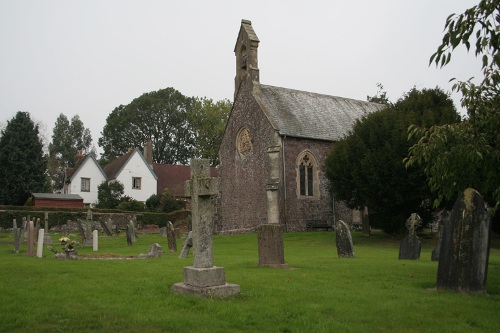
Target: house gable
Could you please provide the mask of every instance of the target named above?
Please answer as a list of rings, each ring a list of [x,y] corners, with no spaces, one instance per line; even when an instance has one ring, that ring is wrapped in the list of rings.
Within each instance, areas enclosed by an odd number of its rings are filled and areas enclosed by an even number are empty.
[[[66,172],[64,190],[64,194],[77,194],[81,196],[85,204],[92,204],[98,201],[98,186],[103,182],[107,180],[106,176],[93,154],[88,154],[77,162],[74,168],[69,168]],[[82,181],[86,183],[87,187],[82,186]]]

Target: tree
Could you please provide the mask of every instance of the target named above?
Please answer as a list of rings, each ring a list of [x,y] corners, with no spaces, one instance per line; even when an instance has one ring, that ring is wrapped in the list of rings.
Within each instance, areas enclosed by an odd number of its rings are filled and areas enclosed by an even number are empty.
[[[208,158],[213,166],[218,165],[218,151],[224,132],[229,115],[232,107],[232,103],[228,99],[215,102],[211,99],[203,98],[196,98],[196,106],[194,110],[188,114],[188,119],[194,131],[195,149],[195,155],[199,158]]]
[[[377,88],[377,92],[375,96],[367,96],[367,101],[375,103],[388,105],[391,103],[390,102],[387,96],[387,92],[385,91],[383,86],[380,82],[376,84]]]
[[[109,182],[105,182],[101,183],[98,187],[98,201],[96,205],[97,208],[111,209],[115,209],[120,204],[122,197],[124,193],[124,185],[119,181],[113,181]]]
[[[22,205],[26,202],[31,192],[45,192],[47,163],[43,153],[43,147],[42,140],[39,135],[39,127],[32,121],[28,112],[17,112],[14,118],[7,122],[5,129],[1,131],[0,144],[0,179],[2,179],[2,186],[0,186],[0,204],[13,205]]]
[[[85,153],[89,151],[92,142],[92,138],[89,129],[85,127],[79,116],[75,115],[70,122],[66,116],[61,113],[57,119],[53,130],[52,141],[49,145],[49,152],[48,169],[54,191],[59,191],[63,188],[64,172],[68,167],[73,167],[77,161],[78,152]]]
[[[469,186],[478,190],[493,209],[497,211],[500,206],[500,107],[499,87],[500,79],[500,55],[499,51],[500,37],[500,0],[481,0],[479,4],[468,9],[460,15],[452,14],[446,20],[444,37],[436,52],[430,57],[430,64],[434,63],[441,68],[450,62],[454,49],[463,44],[469,51],[471,35],[475,40],[475,56],[481,58],[481,64],[484,76],[479,84],[475,84],[472,79],[465,81],[454,81],[453,90],[461,92],[462,96],[461,102],[467,111],[468,119],[456,124],[428,127],[414,126],[409,127],[409,138],[417,142],[411,147],[405,161],[408,168],[418,166],[425,172],[430,188],[436,193],[437,199],[433,202],[436,207],[449,200],[453,200]]]
[[[185,96],[173,88],[166,88],[154,92],[146,93],[135,99],[128,105],[119,105],[108,117],[100,139],[97,143],[104,149],[103,158],[110,160],[127,152],[129,147],[142,147],[148,139],[152,139],[153,149],[153,163],[186,164],[195,152],[193,131],[188,120],[188,113],[195,108],[195,100]]]
[[[459,116],[449,96],[438,88],[418,90],[414,88],[393,105],[389,104],[385,109],[368,115],[362,119],[357,121],[349,135],[335,144],[333,150],[326,159],[324,168],[331,185],[332,194],[336,200],[343,200],[350,208],[359,209],[367,206],[372,214],[371,221],[377,223],[386,233],[398,233],[404,230],[404,222],[412,212],[418,212],[420,216],[428,221],[431,210],[430,201],[431,195],[425,183],[425,176],[421,170],[407,170],[402,162],[411,144],[407,139],[407,129],[410,124],[441,124],[459,121]]]

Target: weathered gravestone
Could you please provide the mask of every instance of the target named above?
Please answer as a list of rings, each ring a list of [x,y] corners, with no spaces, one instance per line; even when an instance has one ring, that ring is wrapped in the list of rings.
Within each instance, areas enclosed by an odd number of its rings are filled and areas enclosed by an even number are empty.
[[[183,258],[187,257],[193,245],[193,240],[192,231],[189,231],[189,232],[183,244],[179,258]]]
[[[219,179],[210,177],[210,171],[209,160],[205,159],[193,159],[191,162],[191,180],[186,182],[185,190],[185,194],[191,197],[194,258],[193,266],[184,267],[184,282],[174,284],[171,289],[175,292],[185,294],[192,294],[200,296],[205,296],[228,297],[240,293],[240,286],[235,284],[230,284],[225,282],[225,272],[223,267],[213,266],[213,242],[212,244],[214,210],[212,202],[212,197],[219,193]]]
[[[28,238],[28,244],[27,255],[29,256],[33,256],[34,254],[34,244],[35,230],[33,221],[29,221]]]
[[[168,221],[167,226],[167,240],[170,252],[177,252],[177,248],[175,231],[173,225],[170,221]]]
[[[43,243],[46,244],[53,244],[52,238],[51,237],[49,233],[48,214],[48,212],[45,212],[44,215],[44,236]]]
[[[135,224],[134,220],[130,220],[128,225],[129,227],[130,234],[131,240],[133,243],[137,242],[137,236]]]
[[[104,233],[108,236],[112,236],[111,227],[110,227],[112,223],[111,219],[109,219],[108,222],[101,220],[99,221]]]
[[[83,221],[79,219],[77,219],[78,226],[81,234],[82,239],[82,243],[85,245],[92,245],[92,236],[93,222],[92,211],[89,209],[87,212],[86,221]]]
[[[352,238],[349,226],[348,224],[341,220],[338,220],[336,224],[336,244],[338,255],[338,257],[343,258],[349,258],[354,257],[354,251]]]
[[[161,227],[160,230],[160,236],[163,237],[167,237],[167,227]]]
[[[132,237],[133,231],[129,223],[128,225],[127,223],[126,228],[126,234],[127,244],[128,246],[132,246],[133,242]]]
[[[421,223],[421,218],[416,213],[412,213],[406,222],[406,226],[408,230],[408,234],[402,241],[400,247],[399,255],[399,259],[404,259],[415,260],[420,258],[421,247],[421,243],[416,234],[416,229]]]
[[[23,231],[26,227],[26,225],[27,223],[25,218],[23,218],[23,220],[22,227],[20,228],[17,227],[17,223],[16,219],[13,219],[13,223],[14,243],[14,252],[19,255],[21,241],[22,239]]]
[[[160,244],[156,243],[155,243],[150,246],[150,247],[147,254],[141,254],[140,253],[139,258],[157,258],[161,257],[162,253],[162,247]]]
[[[464,191],[455,203],[449,219],[444,221],[437,276],[437,289],[470,292],[484,292],[486,284],[488,265],[491,218],[487,211],[485,202],[481,196],[476,190],[469,188]]]
[[[93,252],[98,251],[98,230],[94,230],[92,233],[93,247]]]
[[[267,199],[267,223],[261,225],[257,228],[258,248],[259,261],[258,265],[279,268],[289,268],[285,262],[284,253],[283,230],[283,225],[279,223],[279,197],[280,163],[278,162],[280,157],[280,147],[269,147],[267,151],[269,163],[269,170],[266,189]]]

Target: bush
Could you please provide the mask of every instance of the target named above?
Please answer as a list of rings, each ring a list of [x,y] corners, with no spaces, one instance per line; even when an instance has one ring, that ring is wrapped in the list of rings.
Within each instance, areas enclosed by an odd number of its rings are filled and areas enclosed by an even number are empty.
[[[143,212],[145,210],[145,206],[144,203],[141,202],[134,199],[133,199],[129,201],[124,201],[120,203],[117,207],[117,209],[127,211]]]

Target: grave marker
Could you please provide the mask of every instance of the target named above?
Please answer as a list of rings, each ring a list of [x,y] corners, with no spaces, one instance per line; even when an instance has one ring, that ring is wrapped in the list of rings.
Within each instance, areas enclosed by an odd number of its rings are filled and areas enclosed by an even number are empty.
[[[349,258],[354,257],[353,243],[351,234],[350,229],[348,224],[341,220],[338,220],[336,224],[336,245],[337,249],[338,257],[343,258]]]
[[[421,243],[417,236],[415,231],[418,226],[421,225],[421,218],[416,213],[412,213],[406,222],[406,226],[408,230],[408,234],[402,241],[400,247],[399,255],[399,259],[404,259],[415,260],[420,258],[421,247]]]
[[[175,231],[173,225],[170,221],[168,221],[166,229],[167,229],[167,240],[170,252],[177,252],[176,238]]]
[[[44,237],[44,229],[40,229],[38,235],[37,252],[36,256],[39,258],[42,258],[43,253]]]
[[[98,230],[94,230],[92,234],[93,246],[93,250],[94,252],[98,251]]]
[[[437,289],[470,292],[485,292],[488,264],[491,218],[487,211],[485,202],[481,196],[476,190],[469,188],[462,193],[455,203],[449,219],[444,221],[437,275]]]
[[[34,225],[33,221],[29,221],[28,234],[28,244],[27,255],[29,256],[33,256],[34,254],[34,237],[35,232]]]
[[[192,294],[200,296],[207,296],[228,297],[240,293],[240,285],[226,283],[224,268],[213,266],[213,245],[212,241],[213,229],[213,220],[214,210],[212,202],[212,197],[219,193],[219,179],[210,177],[210,171],[209,160],[205,159],[193,159],[191,162],[191,180],[186,182],[185,189],[185,194],[191,197],[194,258],[193,266],[184,267],[184,282],[174,284],[171,289],[175,292],[185,294]]]

